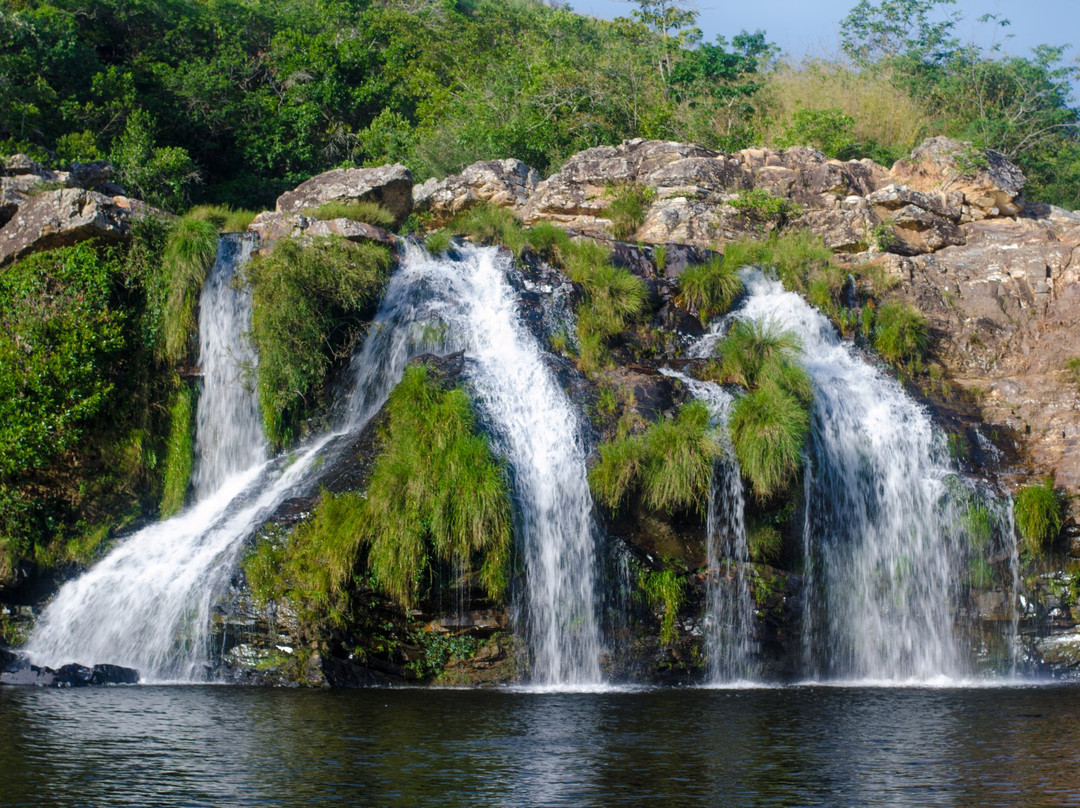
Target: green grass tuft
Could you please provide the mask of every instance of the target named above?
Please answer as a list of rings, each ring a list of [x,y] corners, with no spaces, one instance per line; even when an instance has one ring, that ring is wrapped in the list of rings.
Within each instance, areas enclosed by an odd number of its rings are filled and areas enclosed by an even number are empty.
[[[376,202],[368,200],[360,201],[351,201],[339,200],[325,203],[317,207],[306,208],[302,212],[304,216],[321,220],[344,219],[370,224],[385,228],[392,228],[396,222],[395,215],[382,205]]]
[[[188,358],[194,353],[197,330],[196,311],[203,284],[217,254],[219,236],[216,225],[205,219],[182,217],[168,235],[162,259],[162,269],[165,277],[166,297],[162,324],[164,358],[176,364]]]
[[[550,263],[562,266],[571,244],[570,238],[563,229],[549,222],[540,222],[526,231],[528,246]]]
[[[589,474],[590,486],[595,500],[615,512],[623,507],[632,493],[639,492],[648,508],[655,510],[704,512],[713,462],[722,450],[709,424],[709,411],[702,402],[691,401],[681,407],[675,418],[654,423],[644,433],[637,435],[621,434],[614,439],[600,445],[598,462]]]
[[[639,576],[639,585],[652,611],[662,611],[659,638],[662,645],[669,645],[674,638],[674,631],[678,613],[686,599],[682,580],[673,569],[668,568],[660,571],[642,571]]]
[[[389,250],[380,245],[330,238],[316,240],[306,247],[289,240],[278,242],[270,254],[257,256],[248,264],[247,275],[253,288],[254,306],[251,336],[260,356],[256,374],[266,436],[276,449],[298,439],[301,421],[323,407],[328,373],[335,361],[347,355],[359,334],[363,321],[370,316],[387,279],[391,258]]]
[[[1080,386],[1080,357],[1073,357],[1066,361],[1066,371],[1076,385]]]
[[[388,424],[364,502],[364,540],[370,544],[369,565],[383,590],[404,607],[409,608],[419,595],[421,581],[431,557],[446,562],[466,562],[482,556],[480,578],[490,598],[502,599],[508,584],[512,523],[508,484],[503,467],[492,454],[487,439],[477,432],[475,418],[466,393],[460,388],[444,390],[432,382],[425,366],[410,366],[387,402]]]
[[[609,187],[605,194],[613,199],[604,210],[604,215],[612,222],[611,231],[615,239],[622,241],[631,239],[644,222],[650,205],[656,194],[655,190],[638,184],[625,183]]]
[[[724,261],[736,269],[747,266],[754,266],[774,269],[787,289],[805,294],[810,279],[831,266],[832,252],[824,243],[822,238],[806,230],[788,230],[778,233],[774,232],[767,239],[749,239],[734,241],[724,246]]]
[[[527,244],[526,234],[520,222],[509,210],[490,203],[483,203],[472,207],[455,217],[446,228],[452,233],[467,235],[485,244],[496,244],[505,246],[519,257]]]
[[[774,564],[780,559],[783,542],[782,535],[779,529],[773,525],[765,524],[749,532],[748,538],[748,550],[751,560],[760,564]]]
[[[754,494],[760,500],[766,500],[786,489],[801,468],[803,447],[809,431],[809,414],[806,406],[793,395],[770,382],[738,399],[733,406],[730,421],[731,440],[743,474],[751,483]]]
[[[447,252],[452,247],[452,235],[445,229],[440,229],[431,232],[426,235],[424,241],[424,246],[428,253],[435,255],[440,255]]]
[[[256,211],[241,209],[234,209],[226,205],[201,205],[192,208],[186,213],[185,218],[209,222],[221,233],[238,233],[246,231],[256,215]]]
[[[1041,483],[1024,486],[1018,492],[1014,501],[1015,522],[1020,536],[1029,550],[1033,553],[1041,552],[1055,540],[1062,529],[1064,516],[1061,496],[1054,487],[1052,478],[1048,477]]]
[[[929,346],[928,319],[923,313],[909,305],[900,303],[889,303],[880,307],[877,313],[873,336],[873,344],[878,353],[887,361],[898,366],[913,368],[918,368],[926,357]]]
[[[721,257],[716,257],[706,263],[686,268],[679,280],[679,303],[687,308],[696,309],[703,322],[727,311],[735,299],[743,291],[743,283],[738,273],[739,267]]]
[[[170,421],[166,450],[163,488],[160,507],[160,518],[165,519],[180,511],[185,503],[194,463],[194,397],[193,392],[188,384],[181,382],[180,387],[175,393],[169,407]]]

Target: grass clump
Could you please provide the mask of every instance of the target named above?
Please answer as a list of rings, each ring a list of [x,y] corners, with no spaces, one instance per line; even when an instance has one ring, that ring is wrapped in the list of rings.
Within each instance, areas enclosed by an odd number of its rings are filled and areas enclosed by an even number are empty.
[[[801,468],[802,454],[810,423],[809,408],[814,394],[808,373],[797,363],[802,347],[797,337],[771,324],[739,319],[719,347],[718,373],[723,379],[743,386],[748,392],[734,403],[729,424],[733,446],[743,474],[749,480],[756,498],[764,501],[788,488]]]
[[[1066,361],[1066,371],[1074,382],[1080,387],[1080,357],[1073,357]]]
[[[826,247],[822,238],[806,230],[794,229],[782,232],[774,232],[766,239],[745,239],[732,242],[724,246],[724,261],[735,268],[754,266],[773,269],[788,290],[805,293],[811,279],[832,266],[832,251]]]
[[[639,184],[625,183],[608,187],[606,194],[611,200],[604,212],[606,217],[611,221],[611,233],[618,240],[623,241],[631,239],[644,222],[650,205],[655,196],[655,190]]]
[[[697,310],[703,322],[727,311],[735,299],[743,291],[743,283],[738,273],[739,267],[721,257],[714,257],[706,263],[686,268],[679,280],[680,287],[679,301],[684,307]]]
[[[783,545],[783,540],[781,532],[774,524],[761,525],[750,531],[747,537],[748,543],[748,552],[751,560],[760,564],[775,564],[780,558]]]
[[[654,423],[641,434],[622,433],[599,447],[599,461],[589,474],[590,487],[596,500],[613,511],[619,510],[633,493],[640,495],[645,505],[652,510],[703,512],[713,463],[721,448],[710,425],[708,408],[702,402],[691,401],[681,407],[675,418]]]
[[[490,203],[483,203],[474,206],[456,216],[447,227],[450,232],[469,236],[485,244],[496,244],[504,246],[511,250],[516,256],[520,256],[527,243],[526,233],[520,222],[509,210]]]
[[[650,608],[654,611],[662,611],[659,638],[662,645],[669,645],[673,639],[677,616],[685,600],[685,593],[682,580],[673,569],[668,568],[660,571],[642,571],[639,576],[638,584]]]
[[[386,280],[391,260],[389,249],[370,243],[357,244],[327,237],[302,246],[292,241],[280,241],[269,255],[256,256],[246,268],[254,300],[251,338],[259,353],[257,380],[265,434],[277,449],[298,438],[301,421],[319,410],[326,391],[327,376],[335,360],[346,357],[360,332],[362,321],[371,315]]]
[[[200,205],[189,210],[184,217],[196,220],[210,222],[220,233],[237,233],[246,231],[256,215],[255,211],[243,209],[235,209],[227,205]]]
[[[359,201],[353,200],[337,200],[328,202],[316,207],[305,208],[302,212],[304,216],[321,220],[344,219],[370,224],[385,228],[392,228],[396,222],[394,214],[382,205],[376,202],[368,200]]]
[[[571,239],[564,230],[553,223],[542,221],[527,230],[526,235],[528,246],[550,263],[561,266],[563,265],[571,248]]]
[[[899,303],[888,303],[878,308],[873,334],[873,344],[878,353],[889,362],[900,367],[919,368],[926,357],[929,345],[928,320],[924,314],[910,305]]]
[[[166,296],[162,322],[164,358],[169,362],[178,363],[190,357],[194,352],[197,329],[196,311],[203,284],[216,257],[218,246],[218,227],[212,222],[203,218],[185,216],[178,221],[167,237],[162,260]]]
[[[427,252],[433,255],[440,255],[447,252],[452,247],[452,237],[446,229],[439,229],[426,234],[424,241],[424,246]]]
[[[502,599],[508,584],[512,526],[509,491],[505,470],[493,455],[486,438],[478,432],[467,394],[460,388],[442,389],[432,380],[425,366],[410,366],[387,402],[388,421],[383,436],[383,445],[372,474],[363,507],[364,525],[362,535],[369,548],[369,566],[383,590],[406,609],[412,605],[419,595],[420,585],[432,560],[463,563],[481,560],[480,579],[490,598]]]
[[[763,230],[772,225],[782,226],[799,214],[800,210],[799,205],[784,197],[775,196],[764,188],[756,188],[739,191],[735,199],[729,203],[739,214],[743,221],[759,230]]]
[[[1047,477],[1040,483],[1024,486],[1018,492],[1014,501],[1015,522],[1019,533],[1027,548],[1033,553],[1040,552],[1052,543],[1062,529],[1064,516],[1061,498],[1054,486],[1052,478]]]
[[[194,464],[194,393],[188,384],[182,382],[174,395],[169,408],[170,423],[166,447],[163,487],[160,508],[160,518],[165,519],[180,511],[185,502]]]

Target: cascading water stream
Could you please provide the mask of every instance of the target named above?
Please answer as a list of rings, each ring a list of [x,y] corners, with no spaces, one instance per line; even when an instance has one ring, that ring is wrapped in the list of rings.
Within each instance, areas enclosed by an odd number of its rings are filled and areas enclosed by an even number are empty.
[[[429,256],[416,246],[408,246],[405,261],[408,272],[427,273],[431,284],[448,284],[441,296],[446,303],[441,313],[452,346],[466,350],[466,375],[494,435],[497,450],[509,460],[517,511],[517,537],[524,564],[524,586],[517,609],[520,626],[529,644],[532,684],[572,688],[600,684],[600,636],[595,601],[596,554],[592,507],[585,467],[586,449],[576,411],[545,362],[537,341],[521,322],[516,296],[508,282],[509,257],[492,248],[461,247],[457,261]]]
[[[808,673],[814,676],[900,681],[956,677],[965,671],[954,635],[954,610],[960,569],[966,558],[962,541],[946,526],[951,523],[947,481],[955,475],[941,441],[936,440],[928,413],[905,394],[900,385],[857,357],[853,348],[841,341],[827,320],[797,295],[783,290],[781,283],[756,272],[746,275],[748,296],[737,316],[774,322],[796,333],[802,341],[804,363],[814,383],[810,456],[805,475],[805,520],[804,535],[806,604],[804,643]]]
[[[211,609],[224,591],[242,545],[284,500],[312,490],[323,464],[315,462],[334,451],[337,438],[361,428],[380,409],[412,357],[425,352],[469,351],[468,377],[513,469],[527,589],[520,606],[532,652],[534,682],[549,685],[581,686],[599,683],[599,636],[594,606],[594,541],[581,435],[573,408],[545,365],[537,343],[521,324],[502,260],[495,249],[462,248],[459,259],[434,258],[409,244],[400,270],[392,277],[362,349],[355,354],[349,369],[354,383],[337,416],[341,427],[301,446],[288,457],[265,461],[261,432],[251,429],[259,409],[245,377],[255,360],[245,339],[251,297],[230,282],[238,263],[250,254],[243,240],[226,238],[202,296],[202,364],[205,386],[198,415],[198,464],[195,502],[177,516],[131,534],[83,576],[63,587],[46,609],[26,649],[33,662],[54,667],[68,662],[117,664],[139,669],[145,681],[205,681],[211,655],[208,648]],[[228,324],[231,334],[216,332]]]
[[[745,510],[744,491],[739,465],[731,445],[727,427],[733,396],[717,384],[695,379],[677,371],[662,369],[664,375],[681,380],[695,398],[702,401],[709,407],[714,427],[718,429],[726,453],[714,463],[708,500],[706,559],[708,569],[706,638],[708,653],[710,683],[719,685],[755,679],[757,675],[755,660],[757,646],[754,636],[754,608],[746,575],[749,553],[744,514]]]

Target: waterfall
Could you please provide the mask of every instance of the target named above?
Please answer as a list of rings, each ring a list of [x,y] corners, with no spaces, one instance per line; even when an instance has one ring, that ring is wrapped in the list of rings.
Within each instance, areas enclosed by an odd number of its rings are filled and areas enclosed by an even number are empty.
[[[300,446],[290,456],[266,460],[258,420],[258,406],[248,378],[256,360],[244,335],[250,315],[250,294],[231,282],[238,264],[250,255],[249,243],[228,236],[202,293],[200,362],[206,386],[198,404],[195,502],[175,517],[133,533],[81,577],[65,585],[45,610],[25,650],[35,663],[54,667],[74,661],[89,665],[105,662],[137,668],[147,681],[199,681],[207,678],[211,610],[225,590],[243,544],[284,500],[312,491],[325,458],[337,447],[337,438],[361,428],[382,406],[411,357],[427,352],[467,351],[467,377],[511,467],[526,581],[519,611],[531,651],[534,681],[541,684],[580,686],[599,682],[600,641],[594,605],[595,553],[590,501],[585,472],[585,445],[573,406],[546,366],[538,343],[522,325],[506,275],[509,265],[495,249],[461,248],[458,259],[432,257],[409,244],[400,268],[391,279],[362,348],[353,357],[349,372],[353,382],[336,414],[339,427]]]
[[[493,431],[496,450],[509,460],[516,508],[516,537],[524,566],[524,582],[516,611],[519,628],[527,640],[534,685],[578,687],[599,684],[600,631],[596,610],[596,551],[591,499],[586,476],[586,447],[576,410],[547,365],[537,340],[522,323],[516,296],[506,277],[512,263],[508,255],[495,249],[466,246],[457,251],[458,260],[429,256],[417,246],[408,246],[405,259],[406,270],[426,277],[429,286],[443,285],[441,317],[453,348],[466,350],[466,375],[485,419]]]
[[[809,457],[805,475],[805,509],[806,617],[804,640],[808,673],[816,676],[903,681],[953,677],[964,671],[954,633],[954,608],[961,565],[967,560],[962,540],[952,531],[948,482],[957,478],[941,442],[935,438],[928,412],[905,394],[900,384],[857,357],[854,347],[841,341],[826,318],[776,281],[755,272],[747,276],[748,298],[736,316],[773,321],[797,334],[802,341],[805,365],[815,385]]]
[[[754,635],[754,611],[747,575],[749,552],[745,520],[744,490],[739,465],[730,442],[728,422],[733,396],[718,384],[694,379],[680,372],[662,369],[664,375],[681,380],[695,398],[702,401],[709,407],[714,427],[718,429],[725,452],[714,464],[710,485],[707,516],[706,562],[708,567],[706,638],[709,666],[709,681],[714,685],[756,679],[755,656],[758,650]]]
[[[221,237],[215,263],[208,276],[200,298],[199,321],[200,348],[199,364],[202,380],[196,422],[195,464],[192,481],[195,501],[207,498],[231,476],[260,464],[267,456],[257,398],[249,390],[254,381],[250,376],[257,362],[255,350],[246,334],[250,330],[252,299],[251,294],[234,282],[236,269],[248,261],[256,241],[255,236],[234,234]]]

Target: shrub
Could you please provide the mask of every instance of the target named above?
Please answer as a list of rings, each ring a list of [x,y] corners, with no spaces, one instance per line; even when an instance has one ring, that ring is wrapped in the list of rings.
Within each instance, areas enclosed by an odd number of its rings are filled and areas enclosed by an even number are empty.
[[[382,205],[373,201],[338,200],[325,203],[321,206],[304,209],[302,213],[308,217],[324,220],[345,219],[374,225],[385,228],[392,228],[396,222],[395,215]]]
[[[259,396],[267,438],[277,449],[297,438],[302,419],[318,411],[324,396],[328,372],[335,360],[345,356],[352,347],[363,320],[371,315],[386,280],[391,258],[387,248],[369,243],[356,244],[328,237],[304,246],[290,240],[280,241],[269,255],[255,256],[246,268],[253,292],[254,304],[251,335],[259,356],[257,375]]]
[[[777,197],[762,187],[748,190],[740,190],[735,199],[730,202],[730,206],[739,212],[744,222],[762,229],[767,225],[774,224],[781,226],[797,215],[800,209],[796,203],[784,197]]]
[[[696,309],[703,321],[727,311],[736,297],[742,292],[743,284],[738,272],[739,267],[721,257],[716,257],[703,264],[689,267],[684,271],[679,280],[679,301],[684,307]]]
[[[162,270],[165,289],[165,303],[163,311],[163,355],[166,360],[177,363],[191,357],[194,351],[197,328],[196,312],[201,291],[208,273],[216,257],[219,237],[216,225],[209,220],[186,216],[178,221],[167,237],[162,260]]]
[[[611,231],[613,236],[620,241],[630,239],[644,222],[650,204],[655,196],[655,190],[638,184],[626,183],[608,187],[606,194],[612,200],[605,209],[604,214],[612,223]]]
[[[662,611],[659,639],[662,645],[669,645],[674,637],[674,632],[677,616],[685,600],[685,594],[682,581],[675,571],[671,568],[658,571],[642,571],[639,576],[639,585],[652,611]]]
[[[483,203],[474,206],[456,216],[447,227],[451,232],[470,236],[484,243],[505,246],[519,256],[526,245],[526,235],[519,220],[508,209],[489,203]]]
[[[479,434],[467,395],[459,388],[443,390],[431,380],[425,366],[409,366],[387,403],[388,421],[362,509],[363,527],[360,534],[369,545],[369,565],[381,587],[404,607],[409,608],[417,596],[429,558],[464,563],[482,557],[480,578],[490,598],[499,599],[504,595],[508,582],[512,522],[508,485],[504,469],[492,454],[486,438]]]
[[[1052,478],[1048,477],[1041,483],[1024,486],[1018,492],[1014,501],[1015,522],[1020,535],[1029,550],[1034,553],[1040,552],[1052,542],[1060,532],[1063,525],[1063,509],[1060,495],[1054,487]]]
[[[739,398],[733,405],[729,424],[733,446],[743,474],[751,483],[754,494],[760,500],[766,500],[787,488],[801,467],[803,446],[809,431],[809,414],[806,406],[794,396],[773,383],[767,383]]]
[[[170,422],[166,448],[163,489],[160,507],[160,515],[163,520],[180,511],[185,502],[193,468],[194,458],[194,397],[191,388],[185,383],[181,383],[174,396],[169,408]]]
[[[873,343],[875,348],[884,359],[897,366],[919,366],[926,356],[929,344],[928,321],[924,314],[910,305],[899,303],[888,303],[878,309],[874,331]]]

